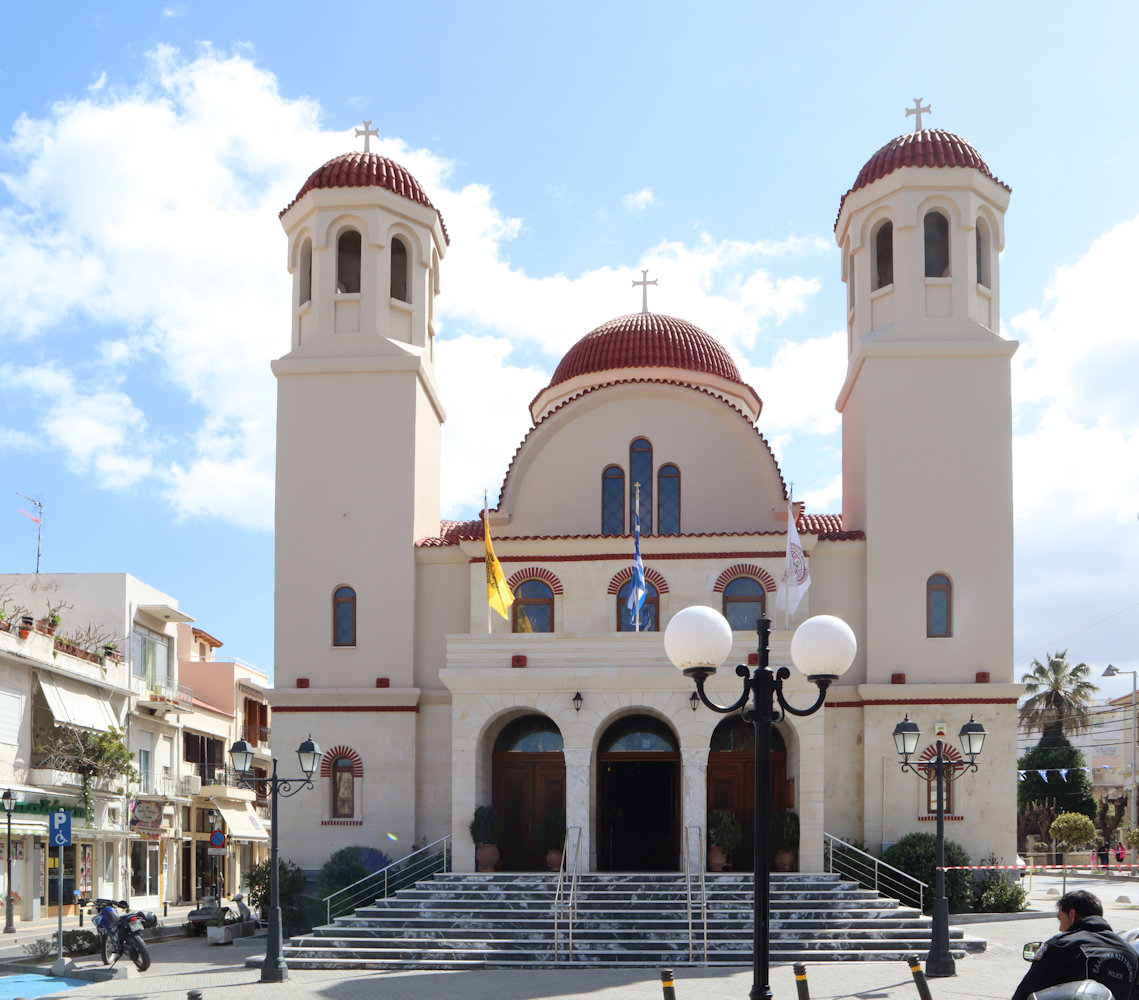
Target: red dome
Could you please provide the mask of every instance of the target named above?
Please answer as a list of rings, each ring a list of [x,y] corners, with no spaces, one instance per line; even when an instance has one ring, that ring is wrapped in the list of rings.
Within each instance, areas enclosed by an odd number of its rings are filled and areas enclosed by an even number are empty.
[[[313,189],[349,188],[354,187],[381,187],[435,211],[439,217],[445,239],[449,245],[449,237],[443,220],[417,180],[402,166],[376,153],[353,152],[341,155],[329,161],[312,173],[289,205],[278,214],[282,216]]]
[[[615,318],[599,326],[579,341],[566,353],[551,379],[550,387],[580,375],[617,369],[647,367],[668,367],[706,373],[743,384],[737,367],[722,345],[706,333],[688,322],[661,314],[638,313]]]
[[[963,167],[976,169],[1008,190],[1008,186],[995,177],[975,147],[953,133],[935,129],[924,129],[900,135],[878,150],[861,169],[853,185],[840,202],[839,215],[846,199],[850,194],[903,167]]]

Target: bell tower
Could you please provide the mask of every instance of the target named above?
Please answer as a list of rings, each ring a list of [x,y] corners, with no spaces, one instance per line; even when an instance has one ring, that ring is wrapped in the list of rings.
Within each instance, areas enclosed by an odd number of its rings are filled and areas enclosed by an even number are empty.
[[[1010,360],[1018,345],[999,334],[999,261],[1010,188],[995,178],[975,148],[950,132],[922,128],[919,112],[916,130],[892,140],[870,158],[841,202],[835,230],[847,289],[848,372],[836,405],[843,418],[843,527],[866,532],[866,644],[868,684],[889,684],[892,676],[908,674],[910,683],[971,683],[982,673],[994,681],[1012,681],[1012,620],[1013,566]]]

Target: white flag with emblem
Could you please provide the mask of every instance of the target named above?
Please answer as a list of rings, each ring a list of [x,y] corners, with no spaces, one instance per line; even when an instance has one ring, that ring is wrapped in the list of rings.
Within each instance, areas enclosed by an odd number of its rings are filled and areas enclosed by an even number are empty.
[[[776,608],[786,611],[788,615],[793,615],[798,607],[811,582],[806,558],[801,545],[796,523],[793,505],[789,505],[787,550],[785,572],[779,585],[776,600]]]

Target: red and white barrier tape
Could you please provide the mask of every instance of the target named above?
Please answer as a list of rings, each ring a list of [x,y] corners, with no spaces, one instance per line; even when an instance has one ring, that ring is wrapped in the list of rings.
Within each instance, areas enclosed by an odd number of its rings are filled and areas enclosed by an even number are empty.
[[[1025,865],[955,866],[945,866],[935,870],[947,871],[960,870],[1031,870],[1036,871],[1053,870],[1064,871],[1130,869],[1139,869],[1139,864],[1112,864],[1108,866],[1092,865],[1088,864],[1082,865]]]

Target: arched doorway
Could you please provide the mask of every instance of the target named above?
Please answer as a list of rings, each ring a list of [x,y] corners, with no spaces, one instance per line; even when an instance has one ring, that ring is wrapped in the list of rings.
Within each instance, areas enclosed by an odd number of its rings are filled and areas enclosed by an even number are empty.
[[[492,757],[492,804],[503,820],[503,832],[499,847],[502,869],[508,871],[537,871],[546,869],[545,850],[537,841],[537,822],[548,813],[565,809],[566,778],[562,735],[553,721],[541,715],[526,715],[507,724],[496,739]]]
[[[679,871],[680,781],[680,757],[677,739],[667,723],[646,715],[632,715],[618,720],[605,731],[599,743],[598,762],[597,844],[598,871]]]
[[[741,823],[743,834],[740,845],[730,856],[729,863],[733,871],[753,871],[754,820],[755,740],[754,727],[737,715],[726,718],[716,727],[711,738],[707,777],[708,812],[722,808],[730,811]],[[793,783],[788,781],[786,745],[777,727],[772,732],[770,811],[792,808],[793,804]]]

